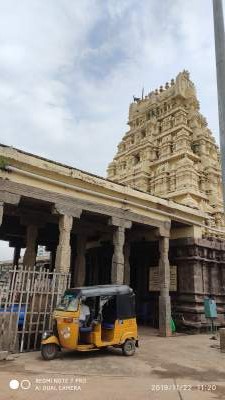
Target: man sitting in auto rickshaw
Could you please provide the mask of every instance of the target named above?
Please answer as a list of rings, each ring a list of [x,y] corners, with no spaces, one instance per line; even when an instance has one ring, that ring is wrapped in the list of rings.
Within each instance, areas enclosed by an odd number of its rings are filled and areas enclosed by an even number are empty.
[[[79,324],[80,327],[87,327],[87,323],[90,322],[90,310],[89,306],[85,303],[86,299],[87,298],[83,298],[80,305],[80,309]]]

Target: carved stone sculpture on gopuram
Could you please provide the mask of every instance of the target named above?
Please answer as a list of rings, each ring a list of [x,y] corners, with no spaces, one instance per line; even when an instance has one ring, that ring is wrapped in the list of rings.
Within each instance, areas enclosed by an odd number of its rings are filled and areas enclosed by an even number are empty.
[[[150,93],[142,99],[136,99],[130,106],[128,123],[129,127],[118,147],[118,152],[108,167],[108,179],[125,184],[136,189],[204,211],[211,216],[209,227],[224,228],[224,220],[222,196],[222,185],[220,155],[218,147],[204,117],[199,111],[200,107],[196,94],[195,86],[190,79],[189,72],[183,71],[169,83]]]

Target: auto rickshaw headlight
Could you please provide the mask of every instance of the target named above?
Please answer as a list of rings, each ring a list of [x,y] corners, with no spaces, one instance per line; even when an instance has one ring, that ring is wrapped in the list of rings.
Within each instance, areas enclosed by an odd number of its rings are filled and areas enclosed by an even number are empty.
[[[52,335],[52,333],[48,331],[44,331],[42,335],[42,340],[45,340]]]

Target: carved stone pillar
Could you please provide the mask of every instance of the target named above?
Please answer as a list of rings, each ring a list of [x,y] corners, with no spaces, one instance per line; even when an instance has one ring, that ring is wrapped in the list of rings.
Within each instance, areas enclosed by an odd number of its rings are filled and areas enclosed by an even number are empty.
[[[113,233],[113,237],[114,253],[112,259],[111,282],[114,284],[123,284],[124,282],[124,255],[125,233],[125,229],[130,229],[132,225],[132,222],[130,221],[118,218],[112,217],[109,223],[115,226],[115,229]]]
[[[75,263],[74,280],[74,286],[76,287],[83,286],[85,282],[86,266],[86,259],[85,255],[86,249],[86,236],[84,235],[77,235],[77,243],[76,250],[77,248],[76,255]]]
[[[212,262],[209,267],[210,278],[211,284],[211,294],[215,296],[217,295],[221,295],[221,290],[220,277],[218,264],[214,262]]]
[[[18,266],[19,264],[20,255],[21,251],[21,247],[20,246],[16,246],[14,249],[13,264],[13,266]]]
[[[69,272],[70,268],[71,247],[70,244],[70,237],[73,221],[73,217],[69,215],[60,215],[59,220],[59,242],[57,247],[55,265],[56,272],[61,272],[65,273]]]
[[[2,225],[3,217],[3,211],[4,213],[3,206],[3,202],[0,202],[0,227]]]
[[[114,252],[112,260],[111,281],[114,284],[123,284],[124,278],[124,254],[123,250],[125,239],[125,228],[123,227],[118,226],[114,232],[113,234],[113,238]]]
[[[33,225],[29,225],[28,227],[27,225],[26,240],[26,248],[23,260],[23,263],[24,267],[33,269],[32,268],[35,266],[36,259],[37,249],[37,242],[38,230],[37,226]]]
[[[130,242],[126,241],[125,241],[124,250],[124,284],[129,285],[130,285],[130,259],[129,261],[130,255]]]
[[[161,236],[159,239],[159,250],[160,254],[159,265],[160,292],[159,301],[159,332],[160,336],[171,336],[171,304],[169,292],[170,284],[170,268],[168,255],[169,251],[169,237]]]

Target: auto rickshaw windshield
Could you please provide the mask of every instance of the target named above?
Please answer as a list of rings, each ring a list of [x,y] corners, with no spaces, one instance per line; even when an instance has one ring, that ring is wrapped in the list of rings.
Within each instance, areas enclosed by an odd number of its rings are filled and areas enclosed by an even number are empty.
[[[56,309],[62,311],[77,311],[78,309],[79,303],[79,299],[76,293],[65,293],[61,299],[60,303],[56,306]]]

